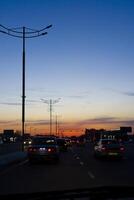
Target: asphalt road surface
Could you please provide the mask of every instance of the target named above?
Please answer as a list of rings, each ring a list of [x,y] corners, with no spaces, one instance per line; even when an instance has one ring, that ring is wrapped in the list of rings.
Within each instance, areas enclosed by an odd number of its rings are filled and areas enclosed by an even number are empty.
[[[126,146],[126,152],[125,156],[123,160],[99,160],[94,158],[93,153],[93,148],[92,144],[86,144],[86,147],[73,147],[68,150],[68,152],[62,153],[61,152],[60,161],[58,164],[50,163],[42,163],[31,165],[27,160],[22,162],[17,165],[11,167],[0,172],[0,194],[20,193],[24,193],[45,191],[58,190],[71,189],[93,187],[97,186],[116,185],[129,185],[134,186],[134,144],[130,144]]]

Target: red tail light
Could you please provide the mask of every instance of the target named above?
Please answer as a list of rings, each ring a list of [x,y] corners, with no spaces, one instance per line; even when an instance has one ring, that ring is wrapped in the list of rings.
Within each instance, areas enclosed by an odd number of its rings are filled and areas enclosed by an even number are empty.
[[[48,152],[51,152],[53,150],[50,148],[48,148]]]
[[[106,151],[106,147],[104,145],[101,149],[102,151]]]
[[[126,149],[124,147],[120,147],[120,151],[124,151]]]
[[[30,147],[32,148],[28,148],[28,152],[36,152],[38,150],[35,148]]]
[[[47,151],[50,152],[55,152],[57,150],[54,148],[48,148]]]

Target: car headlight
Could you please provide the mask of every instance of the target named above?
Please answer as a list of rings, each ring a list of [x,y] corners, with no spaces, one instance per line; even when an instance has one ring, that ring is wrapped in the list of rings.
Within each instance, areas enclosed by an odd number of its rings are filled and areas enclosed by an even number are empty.
[[[26,141],[24,141],[24,144],[26,144]]]
[[[33,142],[29,141],[29,145],[30,144]]]

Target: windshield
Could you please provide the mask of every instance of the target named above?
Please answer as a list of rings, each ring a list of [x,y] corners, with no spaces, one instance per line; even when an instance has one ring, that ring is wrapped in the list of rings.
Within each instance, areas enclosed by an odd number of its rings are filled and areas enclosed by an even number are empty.
[[[0,194],[23,194],[79,189],[77,190],[100,187],[122,187],[130,186],[134,187],[134,0],[22,0],[0,0]],[[53,199],[57,199],[55,195]]]
[[[66,142],[65,140],[57,140],[57,144],[59,145],[63,145],[67,143]]]
[[[56,144],[56,141],[54,139],[50,138],[34,138],[32,142],[33,145],[52,145]]]
[[[102,140],[102,144],[118,144],[120,143],[115,140]]]

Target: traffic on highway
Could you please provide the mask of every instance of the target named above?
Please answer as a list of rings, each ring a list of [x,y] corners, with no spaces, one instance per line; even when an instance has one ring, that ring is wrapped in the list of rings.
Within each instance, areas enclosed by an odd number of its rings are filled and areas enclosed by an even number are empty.
[[[134,0],[0,0],[0,200],[85,200],[110,200],[114,199],[123,200],[134,200]]]
[[[99,154],[103,154],[103,156],[95,156],[96,148],[96,142],[91,142],[88,137],[88,140],[83,137],[83,143],[81,138],[75,136],[75,143],[74,141],[74,137],[62,138],[51,136],[34,136],[31,143],[27,145],[27,158],[24,160],[5,169],[0,171],[0,195],[13,194],[17,193],[22,194],[26,193],[28,194],[40,192],[40,195],[46,194],[41,192],[60,191],[68,191],[68,195],[71,195],[69,191],[73,189],[77,195],[82,192],[84,196],[87,191],[84,189],[91,188],[98,188],[103,186],[112,187],[120,187],[119,190],[120,192],[121,188],[127,187],[126,189],[131,190],[130,186],[134,185],[134,175],[133,171],[127,169],[132,169],[134,166],[134,155],[133,153],[134,143],[127,141],[123,142],[119,144],[116,140],[112,139],[104,139],[100,138],[100,140],[97,139],[98,148],[100,146]],[[105,155],[105,150],[101,144],[105,145],[107,150]],[[66,149],[61,148],[61,143],[65,145]],[[102,194],[105,193],[103,188],[101,192]],[[54,199],[54,195],[58,195],[60,194],[53,194],[52,199]],[[120,156],[120,151],[124,154]],[[105,188],[109,191],[109,195],[111,195],[109,189]],[[75,189],[81,189],[79,192]],[[122,149],[119,151],[119,148],[124,148]],[[61,197],[57,196],[57,200],[59,198]],[[44,196],[40,196],[41,199]],[[63,193],[60,195],[64,196]],[[82,145],[79,144],[80,141]],[[50,199],[46,196],[46,198]],[[88,194],[89,196],[89,189]],[[19,196],[15,197],[18,198]]]

